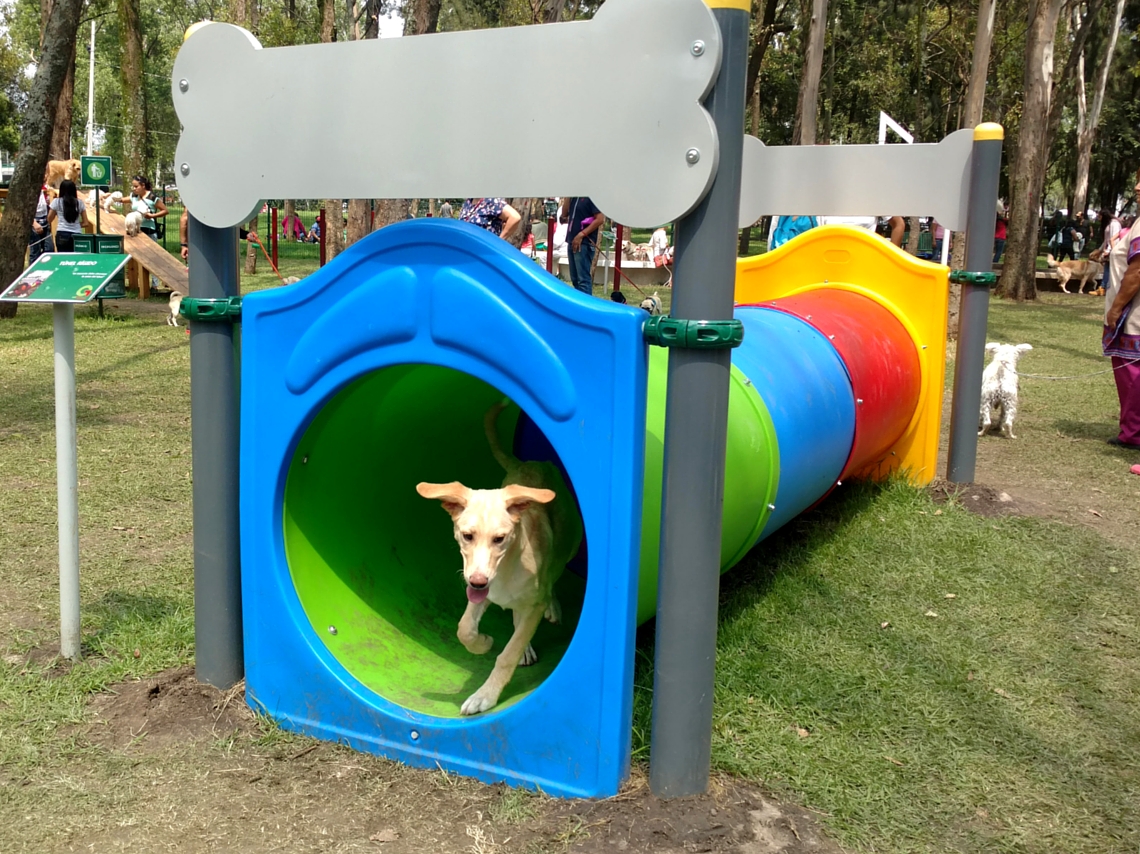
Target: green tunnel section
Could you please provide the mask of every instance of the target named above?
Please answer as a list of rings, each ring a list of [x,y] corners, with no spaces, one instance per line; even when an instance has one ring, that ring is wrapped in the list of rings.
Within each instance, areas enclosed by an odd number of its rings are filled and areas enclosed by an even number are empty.
[[[503,395],[487,384],[461,372],[429,365],[408,365],[378,370],[349,385],[326,405],[306,431],[294,455],[287,478],[284,503],[284,546],[296,591],[314,630],[341,664],[360,682],[399,706],[437,716],[458,716],[460,704],[484,682],[513,630],[510,613],[492,605],[482,620],[481,630],[496,639],[491,653],[480,656],[469,653],[456,638],[457,625],[466,605],[461,558],[449,518],[438,502],[419,497],[416,483],[459,481],[472,488],[498,488],[504,473],[491,456],[483,429],[483,414]],[[502,695],[502,704],[529,692],[551,673],[570,643],[586,587],[581,579],[566,571],[556,588],[563,607],[563,624],[542,623],[533,641],[539,663],[518,670]],[[514,426],[504,413],[499,424],[505,435]]]
[[[758,542],[776,496],[779,477],[779,453],[774,425],[763,400],[742,372],[734,365],[731,370],[721,546],[721,572],[731,568]],[[645,471],[637,620],[639,626],[655,614],[657,594],[668,355],[665,349],[651,346],[647,397]]]
[[[503,395],[488,384],[459,371],[428,365],[405,365],[375,371],[347,386],[324,407],[305,432],[290,464],[284,498],[284,544],[292,579],[310,624],[334,657],[361,683],[403,708],[438,716],[457,717],[461,703],[484,682],[512,631],[511,614],[493,605],[483,618],[482,631],[496,639],[492,651],[482,657],[468,653],[455,636],[466,603],[460,555],[450,519],[438,504],[415,493],[416,483],[459,481],[472,488],[497,488],[504,474],[491,456],[483,430],[483,415]],[[778,480],[778,452],[772,422],[758,394],[739,370],[732,368],[722,544],[722,570],[734,565],[759,539]],[[637,622],[642,623],[654,614],[656,602],[667,363],[667,352],[651,347],[647,413],[646,464]],[[564,621],[556,626],[543,621],[534,640],[539,663],[516,671],[500,702],[516,700],[535,688],[554,670],[569,644],[580,613],[586,582],[568,570],[557,583]],[[499,424],[504,440],[513,432],[513,420],[504,413]]]

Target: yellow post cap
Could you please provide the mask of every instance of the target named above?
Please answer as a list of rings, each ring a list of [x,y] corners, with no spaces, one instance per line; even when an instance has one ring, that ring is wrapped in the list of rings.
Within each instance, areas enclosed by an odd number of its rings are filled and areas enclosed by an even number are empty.
[[[1004,129],[1002,125],[992,122],[979,124],[975,127],[973,136],[974,140],[1004,140]]]
[[[705,0],[707,6],[713,9],[722,8],[738,9],[750,13],[751,11],[751,0]]]
[[[185,32],[183,40],[184,42],[194,34],[198,30],[214,22],[211,21],[204,20],[192,24]]]

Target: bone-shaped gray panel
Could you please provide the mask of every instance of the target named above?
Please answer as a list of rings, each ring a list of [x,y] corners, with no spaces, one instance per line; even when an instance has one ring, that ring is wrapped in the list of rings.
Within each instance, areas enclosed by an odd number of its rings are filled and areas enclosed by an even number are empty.
[[[972,128],[956,131],[937,144],[887,145],[793,146],[768,147],[755,137],[745,136],[741,197],[740,228],[749,226],[765,215],[794,215],[847,216],[870,215],[932,216],[944,227],[958,231],[965,230],[973,136]]]
[[[192,32],[177,56],[172,75],[173,103],[184,128],[174,162],[180,191],[189,209],[205,224],[223,228],[247,220],[266,198],[537,197],[559,195],[589,196],[609,216],[627,225],[652,226],[684,216],[704,197],[716,172],[718,149],[715,127],[701,104],[720,70],[720,35],[714,17],[702,0],[608,0],[591,21],[401,38],[265,49],[245,29],[213,23]]]

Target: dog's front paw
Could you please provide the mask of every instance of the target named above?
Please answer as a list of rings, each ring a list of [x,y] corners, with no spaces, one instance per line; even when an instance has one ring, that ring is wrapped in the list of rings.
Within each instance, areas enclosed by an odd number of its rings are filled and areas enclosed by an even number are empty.
[[[471,638],[459,638],[467,650],[473,654],[480,655],[486,654],[493,647],[493,637],[483,634],[478,634]]]
[[[562,618],[562,610],[559,602],[557,598],[552,596],[550,603],[544,614],[545,619],[554,624],[560,623]]]
[[[463,703],[460,710],[461,715],[467,716],[477,714],[491,709],[497,702],[498,696],[492,694],[484,689],[480,689]]]
[[[538,656],[532,645],[528,644],[521,657],[519,662],[519,666],[530,666],[538,661]]]

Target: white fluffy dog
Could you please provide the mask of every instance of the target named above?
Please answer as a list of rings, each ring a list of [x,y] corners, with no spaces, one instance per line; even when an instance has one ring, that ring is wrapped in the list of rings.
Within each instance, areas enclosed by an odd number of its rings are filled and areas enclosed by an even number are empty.
[[[125,215],[125,230],[127,235],[133,237],[139,234],[143,218],[142,214],[137,211],[131,211]]]
[[[123,197],[123,193],[117,190],[108,194],[103,194],[101,198],[101,203],[104,209],[109,212],[112,212],[113,206],[118,205]]]
[[[986,345],[986,353],[993,353],[993,359],[985,369],[983,375],[979,436],[984,436],[993,424],[992,415],[993,410],[1000,410],[1000,430],[1003,436],[1014,440],[1013,422],[1017,412],[1018,402],[1019,377],[1015,370],[1018,360],[1023,352],[1033,349],[1030,344],[1011,345],[992,342]]]

